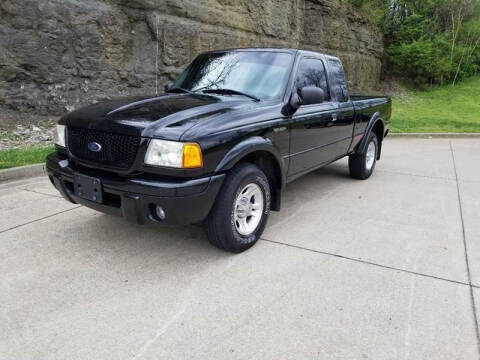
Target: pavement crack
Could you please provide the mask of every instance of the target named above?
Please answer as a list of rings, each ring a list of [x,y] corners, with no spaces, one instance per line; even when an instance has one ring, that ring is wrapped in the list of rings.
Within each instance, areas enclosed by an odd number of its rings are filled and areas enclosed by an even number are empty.
[[[37,191],[24,188],[20,188],[23,190],[28,192],[35,193],[41,195],[53,197],[58,198],[62,198],[61,196],[57,195],[50,194]]]
[[[187,304],[184,304],[184,306],[178,310],[175,314],[158,329],[153,337],[144,343],[142,347],[132,359],[132,360],[136,360],[141,358],[160,337],[167,331],[170,326],[174,323],[183,315],[187,308]]]
[[[45,216],[41,218],[30,221],[29,222],[14,226],[0,231],[0,234],[19,228],[33,223],[47,219],[63,213],[71,211],[79,208],[83,206],[80,205],[66,210],[65,210],[52,214]]]
[[[381,172],[398,175],[407,176],[417,177],[429,179],[443,180],[450,181],[456,181],[456,179],[454,178],[445,177],[441,177],[426,175],[413,174],[409,173],[396,171],[384,170],[377,169],[376,171]]]
[[[471,278],[471,274],[469,262],[468,247],[466,239],[465,225],[463,213],[462,199],[461,195],[460,186],[456,164],[455,155],[451,139],[449,142],[454,170],[456,181],[458,203],[461,222],[462,228],[462,234],[466,267],[467,271],[467,276],[470,293],[470,298],[471,302],[476,334],[477,340],[477,344],[479,359],[480,357],[480,333],[477,315],[474,293],[473,292],[473,287]]]
[[[272,243],[302,250],[316,253],[341,259],[378,267],[385,269],[392,270],[424,277],[437,280],[453,283],[466,286],[475,287],[475,286],[464,282],[432,275],[422,273],[405,269],[395,267],[372,262],[360,259],[350,257],[342,255],[338,253],[334,253],[318,250],[308,248],[290,244],[272,240],[267,239],[262,237],[261,240]]]
[[[406,330],[405,335],[404,343],[405,351],[404,356],[404,360],[408,360],[410,357],[410,347],[411,341],[410,343],[411,333],[412,331],[411,327],[413,308],[415,288],[416,277],[412,276],[411,282],[410,285],[409,298],[407,314]]]

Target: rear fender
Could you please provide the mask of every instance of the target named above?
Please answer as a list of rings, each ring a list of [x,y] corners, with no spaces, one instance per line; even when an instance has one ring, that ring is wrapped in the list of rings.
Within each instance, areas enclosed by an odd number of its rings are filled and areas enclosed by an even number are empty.
[[[381,116],[380,112],[376,112],[369,121],[366,128],[364,135],[362,139],[358,145],[355,151],[358,154],[365,152],[367,145],[368,139],[371,133],[378,122],[382,123],[383,128],[385,128],[385,125],[383,119],[382,120],[380,116]],[[380,160],[382,144],[383,140],[383,135],[382,133],[382,138],[378,139],[379,143],[379,149],[378,153],[377,160]]]

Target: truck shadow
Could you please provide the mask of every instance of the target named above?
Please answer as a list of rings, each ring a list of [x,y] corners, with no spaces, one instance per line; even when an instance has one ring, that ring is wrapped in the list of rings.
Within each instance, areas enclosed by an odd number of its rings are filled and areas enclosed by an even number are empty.
[[[174,258],[190,258],[192,253],[199,257],[207,258],[211,256],[223,258],[233,255],[217,249],[209,244],[201,224],[185,226],[164,226],[152,224],[140,225],[128,222],[123,219],[85,209],[92,214],[85,221],[78,223],[79,229],[71,229],[72,233],[78,234],[79,241],[85,242],[85,246],[93,246],[99,250],[103,249],[107,254],[112,252],[119,251],[132,254],[136,257],[150,258],[154,254],[158,256],[167,254]],[[348,176],[348,168],[343,164],[334,164],[306,175],[289,184],[284,192],[281,213],[271,213],[270,224],[276,223],[291,214],[298,211],[307,202],[316,201],[321,208],[322,198],[341,188],[347,182],[355,181]]]
[[[335,163],[314,171],[297,179],[290,183],[288,183],[284,192],[282,200],[286,200],[287,202],[293,198],[303,193],[310,196],[314,193],[316,195],[331,191],[346,185],[357,182],[359,180],[355,180],[350,177],[347,164],[339,163]],[[282,207],[286,204],[282,202]]]

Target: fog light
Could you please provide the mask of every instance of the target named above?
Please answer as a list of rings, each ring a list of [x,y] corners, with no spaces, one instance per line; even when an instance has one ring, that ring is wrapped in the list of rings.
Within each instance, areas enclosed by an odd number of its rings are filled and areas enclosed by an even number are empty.
[[[161,207],[157,205],[156,208],[156,214],[160,220],[164,220],[166,216],[165,211]]]

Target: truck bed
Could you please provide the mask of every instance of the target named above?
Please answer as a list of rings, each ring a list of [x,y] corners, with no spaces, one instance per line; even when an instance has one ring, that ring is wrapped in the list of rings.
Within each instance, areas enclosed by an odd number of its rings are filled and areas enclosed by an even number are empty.
[[[375,113],[379,113],[379,116],[386,121],[386,124],[388,124],[390,120],[391,112],[391,98],[386,96],[353,95],[351,95],[350,98],[358,117],[371,119],[375,114]],[[354,132],[354,136],[365,133],[367,123],[363,122],[364,123],[355,124]]]
[[[357,95],[350,95],[350,99],[353,101],[372,100],[390,100],[390,98],[386,96],[382,96],[366,95],[361,94]]]

